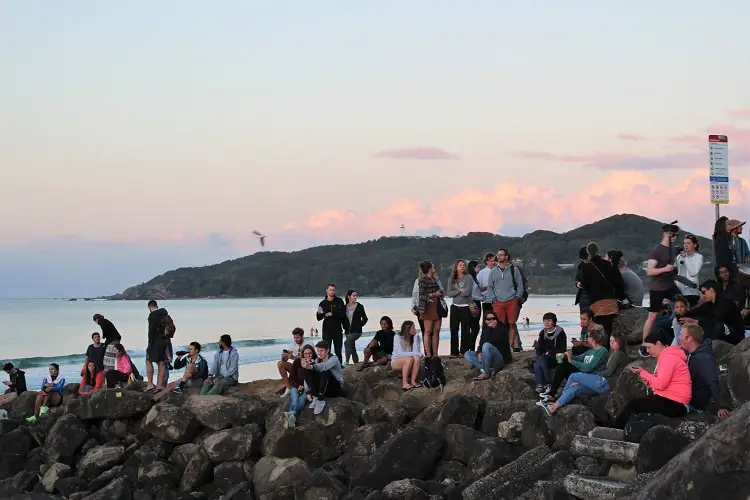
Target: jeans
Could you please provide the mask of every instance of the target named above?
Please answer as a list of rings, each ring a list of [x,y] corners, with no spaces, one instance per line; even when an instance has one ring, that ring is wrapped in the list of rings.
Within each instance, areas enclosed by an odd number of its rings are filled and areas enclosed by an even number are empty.
[[[290,401],[288,411],[298,415],[301,413],[305,406],[307,393],[298,389],[294,387],[290,389]]]
[[[471,335],[470,328],[472,318],[469,306],[459,307],[451,304],[449,322],[451,335],[450,342],[450,354],[455,355],[465,353],[469,348],[469,344]],[[459,326],[461,331],[459,346]]]
[[[220,395],[227,389],[232,386],[237,385],[237,380],[231,377],[226,377],[218,376],[214,378],[213,384],[205,384],[202,386],[200,394],[203,395]]]
[[[557,391],[562,383],[563,379],[567,378],[571,375],[580,371],[575,366],[566,360],[567,358],[563,358],[563,362],[557,364],[552,381],[550,388],[550,394],[555,395]]]
[[[342,351],[343,333],[339,331],[334,333],[324,331],[322,335],[322,340],[326,341],[335,353],[341,363],[344,359],[342,355]]]
[[[551,384],[552,378],[550,368],[556,365],[556,354],[542,354],[537,356],[536,360],[534,361],[533,368],[535,379],[536,386],[545,386]]]
[[[476,352],[472,350],[465,353],[465,359],[473,366],[483,371],[487,376],[491,376],[493,371],[500,371],[504,366],[504,361],[500,352],[496,347],[488,342],[486,342],[481,346],[482,361],[478,361],[478,356]]]
[[[362,332],[354,332],[346,335],[344,346],[345,350],[346,362],[348,363],[351,358],[354,363],[359,363],[359,358],[356,349],[356,341],[362,336]]]
[[[680,346],[680,342],[681,326],[677,321],[673,321],[672,326],[673,331],[675,336],[672,345]]]
[[[482,305],[480,301],[475,300],[474,303],[477,308],[480,312],[479,316],[475,317],[470,314],[470,337],[467,343],[467,350],[474,351],[476,347],[476,343],[480,330],[482,320],[483,316],[482,312]]]
[[[574,373],[569,376],[561,396],[557,401],[560,406],[567,404],[575,398],[583,394],[592,393],[603,394],[611,391],[610,387],[606,379],[598,375],[583,373]]]

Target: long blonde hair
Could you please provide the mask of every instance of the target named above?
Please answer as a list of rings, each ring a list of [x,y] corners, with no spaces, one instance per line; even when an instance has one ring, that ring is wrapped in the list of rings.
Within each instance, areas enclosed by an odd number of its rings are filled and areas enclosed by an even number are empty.
[[[399,335],[402,339],[403,345],[406,350],[411,350],[413,347],[413,341],[414,337],[409,333],[415,326],[414,322],[410,320],[407,320],[402,323]]]
[[[460,263],[464,263],[466,265],[464,261],[462,259],[458,259],[454,264],[452,268],[451,276],[451,280],[454,284],[457,283],[458,277],[458,267]],[[463,273],[466,274],[466,272]]]

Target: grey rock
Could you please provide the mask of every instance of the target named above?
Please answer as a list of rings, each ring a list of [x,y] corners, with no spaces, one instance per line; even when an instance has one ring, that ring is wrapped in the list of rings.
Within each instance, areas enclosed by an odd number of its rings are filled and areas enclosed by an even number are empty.
[[[75,415],[67,414],[57,419],[45,441],[42,451],[42,458],[49,464],[56,462],[72,465],[75,456],[79,448],[84,442],[88,436],[88,432],[85,425]]]
[[[298,484],[308,480],[311,476],[311,472],[306,463],[302,460],[298,458],[281,458],[270,456],[264,456],[256,464],[253,470],[253,478],[252,482],[257,499],[273,499],[271,495],[281,490],[287,489],[293,493],[293,488]]]
[[[123,446],[119,445],[105,445],[96,447],[91,450],[79,459],[76,470],[78,476],[89,480],[98,476],[103,472],[123,462],[125,458],[125,450]]]
[[[166,404],[159,404],[152,407],[148,412],[143,422],[144,430],[154,436],[164,441],[177,444],[190,442],[197,433],[200,426],[198,421],[193,413],[186,409]]]
[[[49,493],[55,492],[55,484],[58,480],[69,477],[73,474],[70,466],[62,463],[53,463],[48,468],[41,480],[41,484],[45,491]]]

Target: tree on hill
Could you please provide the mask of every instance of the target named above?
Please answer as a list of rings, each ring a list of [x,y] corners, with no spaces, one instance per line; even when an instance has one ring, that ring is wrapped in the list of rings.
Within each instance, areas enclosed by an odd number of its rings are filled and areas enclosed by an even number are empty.
[[[577,263],[578,248],[595,240],[602,250],[620,249],[634,270],[643,276],[641,265],[661,236],[661,223],[641,216],[625,214],[614,216],[562,233],[540,230],[518,237],[507,237],[489,233],[473,232],[461,237],[383,237],[363,243],[315,247],[293,252],[263,252],[209,266],[184,268],[169,271],[147,282],[127,289],[112,299],[159,299],[213,297],[254,297],[321,296],[326,283],[333,282],[341,288],[357,289],[362,295],[379,296],[410,296],[419,262],[429,260],[435,263],[445,283],[456,258],[480,260],[486,252],[495,252],[499,248],[508,248],[513,258],[523,260],[523,267],[530,279],[530,292],[538,294],[574,293],[575,266],[565,266]],[[710,239],[700,238],[702,250],[711,249]],[[713,257],[703,250],[707,262]]]

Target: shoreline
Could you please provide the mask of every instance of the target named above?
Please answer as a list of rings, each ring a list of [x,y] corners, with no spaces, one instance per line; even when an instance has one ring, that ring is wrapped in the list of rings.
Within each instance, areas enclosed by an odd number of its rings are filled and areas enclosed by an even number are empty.
[[[172,301],[201,300],[245,300],[249,299],[258,300],[310,299],[320,299],[323,294],[311,296],[247,296],[243,297],[225,296],[182,297],[168,298],[158,298],[155,300]],[[58,297],[49,299],[41,298],[36,299],[32,298],[20,299],[22,298],[10,298],[5,300],[65,300],[76,299],[82,301],[140,301],[151,300],[151,298],[117,298],[117,293],[116,295],[97,297],[93,298],[87,297]],[[368,295],[361,295],[361,299],[373,298],[374,299],[410,299],[411,295],[402,295],[397,295],[384,296]],[[548,294],[540,293],[532,293],[528,297],[568,297],[575,296],[575,293],[552,293]]]

